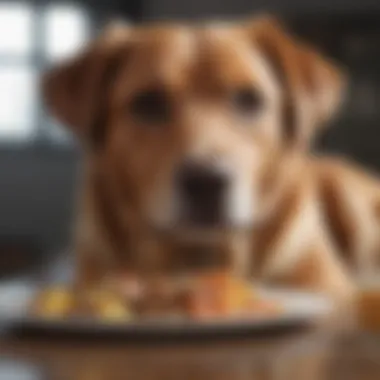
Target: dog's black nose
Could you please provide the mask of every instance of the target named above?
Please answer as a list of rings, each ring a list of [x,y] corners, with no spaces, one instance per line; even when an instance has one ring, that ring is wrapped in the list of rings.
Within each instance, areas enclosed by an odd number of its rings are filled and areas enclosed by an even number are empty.
[[[178,173],[178,183],[182,201],[184,208],[184,216],[186,220],[195,224],[208,225],[212,225],[220,223],[223,217],[224,201],[227,185],[228,187],[228,178],[226,174],[216,168],[202,164],[194,163],[187,163],[182,165]]]

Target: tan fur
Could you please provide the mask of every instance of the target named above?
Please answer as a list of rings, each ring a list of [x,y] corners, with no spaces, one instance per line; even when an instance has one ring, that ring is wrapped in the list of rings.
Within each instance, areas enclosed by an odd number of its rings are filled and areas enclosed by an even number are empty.
[[[308,46],[291,38],[274,20],[264,18],[244,23],[216,24],[194,26],[158,25],[139,27],[119,26],[109,29],[82,54],[48,73],[44,81],[44,94],[53,113],[70,126],[83,142],[85,153],[84,182],[79,207],[80,212],[76,232],[76,253],[78,257],[78,281],[86,286],[108,274],[127,269],[150,273],[160,271],[175,272],[181,265],[181,258],[198,239],[200,235],[174,228],[161,234],[151,224],[166,222],[173,203],[172,182],[176,166],[183,157],[191,156],[206,162],[227,162],[233,166],[240,189],[251,189],[253,196],[243,194],[252,213],[252,223],[240,230],[208,231],[206,246],[218,251],[237,273],[304,287],[342,297],[351,295],[353,270],[370,268],[378,248],[380,187],[375,179],[343,162],[313,157],[306,152],[314,136],[335,111],[341,101],[344,82],[339,70]],[[170,119],[164,126],[138,125],[128,108],[136,93],[157,86],[170,98]],[[265,101],[264,108],[248,120],[233,113],[228,102],[230,93],[240,86],[256,87]],[[245,204],[237,204],[243,213]]]

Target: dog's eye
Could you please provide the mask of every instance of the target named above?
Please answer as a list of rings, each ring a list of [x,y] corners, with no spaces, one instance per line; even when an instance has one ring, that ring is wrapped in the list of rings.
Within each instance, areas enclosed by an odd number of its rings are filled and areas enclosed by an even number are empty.
[[[163,90],[158,88],[154,88],[142,92],[135,96],[131,103],[130,110],[133,116],[139,121],[145,123],[163,123],[167,121],[170,117],[171,112],[170,101],[168,94]]]
[[[244,114],[248,114],[253,113],[260,110],[263,106],[263,98],[261,94],[258,90],[253,88],[248,87],[246,88],[242,88],[235,91],[231,94],[231,102],[234,108],[238,111]]]

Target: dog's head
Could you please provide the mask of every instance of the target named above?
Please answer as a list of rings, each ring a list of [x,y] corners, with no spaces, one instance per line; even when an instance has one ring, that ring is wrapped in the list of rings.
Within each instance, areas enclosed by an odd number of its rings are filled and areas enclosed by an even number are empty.
[[[175,226],[250,226],[259,215],[262,202],[268,190],[264,185],[272,168],[268,166],[285,151],[306,149],[320,127],[331,117],[340,102],[342,91],[342,77],[335,67],[312,49],[291,37],[273,19],[264,18],[238,24],[210,24],[191,26],[164,25],[143,27],[116,26],[109,29],[84,52],[46,74],[44,82],[44,92],[47,102],[55,116],[72,128],[82,141],[87,152],[104,165],[109,173],[113,173],[129,200],[147,223],[159,228],[169,228]]]

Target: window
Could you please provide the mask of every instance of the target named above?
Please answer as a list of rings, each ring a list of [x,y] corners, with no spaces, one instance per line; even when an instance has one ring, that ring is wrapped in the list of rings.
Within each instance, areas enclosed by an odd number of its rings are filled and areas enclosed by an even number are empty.
[[[76,5],[64,4],[48,4],[44,6],[19,2],[0,3],[0,141],[25,142],[44,140],[59,142],[68,141],[68,136],[56,121],[50,119],[43,111],[41,102],[38,95],[38,78],[42,70],[48,65],[73,54],[85,44],[90,34],[90,25],[88,16],[83,8]]]
[[[49,7],[45,14],[45,20],[46,32],[44,35],[45,39],[46,55],[49,60],[56,60],[67,56],[73,53],[86,42],[88,32],[84,21],[85,19],[83,12],[77,9],[65,6],[56,6],[54,7]]]

